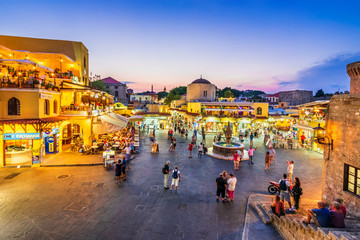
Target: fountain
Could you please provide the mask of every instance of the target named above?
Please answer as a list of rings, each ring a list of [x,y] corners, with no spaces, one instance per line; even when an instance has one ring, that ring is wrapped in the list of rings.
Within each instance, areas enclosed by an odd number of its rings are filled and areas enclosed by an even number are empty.
[[[228,122],[228,126],[225,132],[225,136],[226,140],[225,142],[219,141],[221,142],[214,142],[213,144],[213,148],[209,150],[209,155],[214,157],[223,159],[232,160],[232,157],[234,153],[238,150],[242,151],[244,154],[244,145],[240,143],[232,142],[231,143],[232,133],[230,122]],[[243,159],[246,160],[247,156],[247,152],[245,151],[246,153]]]

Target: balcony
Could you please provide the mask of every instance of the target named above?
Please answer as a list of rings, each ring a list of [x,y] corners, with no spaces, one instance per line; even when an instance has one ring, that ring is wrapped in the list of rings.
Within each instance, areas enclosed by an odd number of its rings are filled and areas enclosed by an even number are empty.
[[[91,106],[76,106],[70,105],[72,106],[62,106],[61,109],[61,116],[91,116],[92,114],[92,110]]]
[[[43,80],[41,85],[39,80],[34,78],[24,77],[0,77],[0,88],[11,88],[32,89],[44,89],[56,91],[59,91],[59,85],[56,81],[48,80]]]

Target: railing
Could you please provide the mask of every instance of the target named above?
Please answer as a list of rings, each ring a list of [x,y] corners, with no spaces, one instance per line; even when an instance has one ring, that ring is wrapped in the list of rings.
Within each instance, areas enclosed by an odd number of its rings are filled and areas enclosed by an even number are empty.
[[[29,77],[0,77],[0,88],[33,88],[40,89],[55,90],[59,91],[58,85],[60,84],[56,84],[56,81],[50,80],[42,80],[43,84],[40,84],[39,80]]]

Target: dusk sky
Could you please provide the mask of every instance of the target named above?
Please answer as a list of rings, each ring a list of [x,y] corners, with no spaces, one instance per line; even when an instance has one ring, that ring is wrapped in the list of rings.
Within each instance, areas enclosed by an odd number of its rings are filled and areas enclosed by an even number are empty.
[[[149,90],[154,83],[154,90],[161,91],[165,85],[168,89],[190,83],[201,75],[220,88],[228,86],[241,90],[252,89],[262,90],[269,93],[283,90],[306,89],[315,91],[321,88],[326,92],[342,91],[349,90],[349,78],[346,73],[346,64],[360,60],[360,16],[358,12],[360,1],[325,1],[254,0],[250,1],[218,0],[178,0],[76,1],[27,1],[1,1],[2,17],[0,24],[0,34],[7,35],[81,41],[89,49],[90,59],[90,71],[103,77],[111,76],[120,81],[125,82],[136,91]]]

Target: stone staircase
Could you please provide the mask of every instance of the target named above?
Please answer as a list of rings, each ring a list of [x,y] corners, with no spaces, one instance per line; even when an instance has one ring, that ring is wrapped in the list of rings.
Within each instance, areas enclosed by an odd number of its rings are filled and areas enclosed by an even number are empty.
[[[254,209],[265,224],[272,224],[282,236],[282,237],[287,240],[351,240],[360,239],[360,219],[346,218],[345,223],[347,227],[343,229],[339,228],[326,228],[318,227],[314,224],[306,225],[302,223],[306,215],[306,209],[314,208],[315,204],[311,201],[304,205],[297,213],[287,212],[286,216],[278,217],[271,212],[271,203],[272,195],[267,201],[263,198],[259,199],[249,198],[249,204]]]

